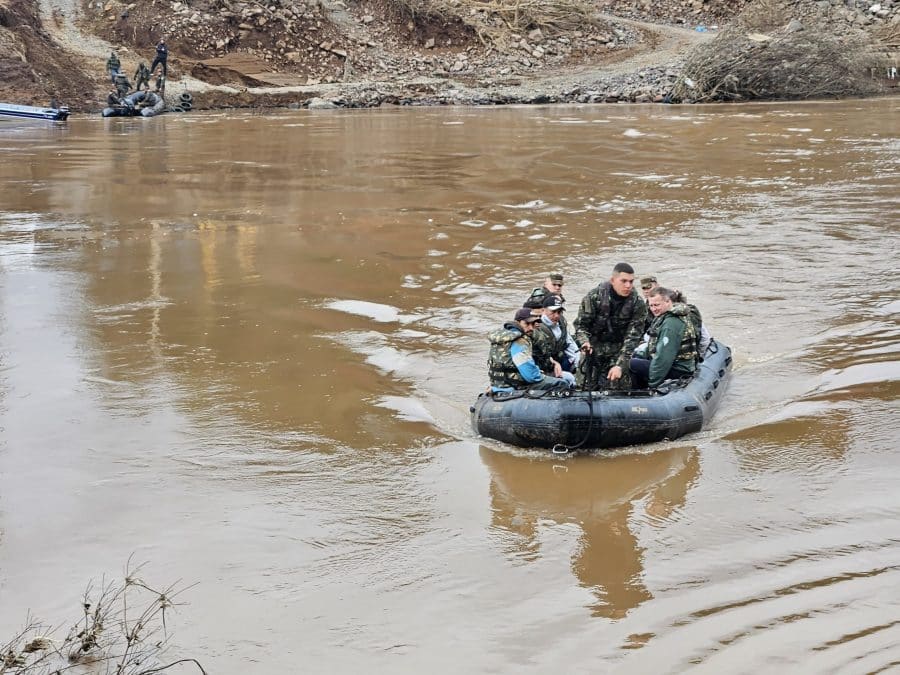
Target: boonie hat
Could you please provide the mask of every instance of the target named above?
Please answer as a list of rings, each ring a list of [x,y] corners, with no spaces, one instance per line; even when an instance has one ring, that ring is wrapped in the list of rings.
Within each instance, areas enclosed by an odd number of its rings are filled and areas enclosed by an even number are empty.
[[[657,278],[654,276],[646,276],[641,278],[640,283],[642,288],[651,286],[657,283]]]
[[[565,311],[562,298],[557,295],[549,295],[544,298],[542,306],[546,309],[553,310]]]
[[[532,322],[536,321],[540,319],[540,314],[534,314],[531,308],[524,307],[517,310],[514,319],[516,321],[523,321]]]

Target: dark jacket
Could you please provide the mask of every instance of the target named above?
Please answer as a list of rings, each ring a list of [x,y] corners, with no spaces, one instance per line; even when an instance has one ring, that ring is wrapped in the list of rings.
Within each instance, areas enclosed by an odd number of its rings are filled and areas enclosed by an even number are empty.
[[[534,359],[541,370],[552,374],[554,369],[550,360],[551,358],[562,364],[566,357],[566,348],[568,343],[569,329],[565,317],[561,315],[558,324],[561,330],[561,334],[559,338],[554,335],[552,330],[543,320],[536,322],[534,330],[531,335]]]

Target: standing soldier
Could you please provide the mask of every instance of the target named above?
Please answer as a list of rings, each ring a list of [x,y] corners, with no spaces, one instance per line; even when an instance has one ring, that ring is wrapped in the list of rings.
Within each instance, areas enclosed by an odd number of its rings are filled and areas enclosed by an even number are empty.
[[[611,280],[600,284],[586,295],[581,304],[578,317],[574,323],[576,342],[585,355],[578,368],[578,383],[582,389],[590,391],[601,389],[630,389],[629,361],[633,351],[640,343],[648,310],[647,306],[634,286],[634,270],[628,263],[618,263],[613,269]]]
[[[149,82],[151,73],[150,71],[144,62],[141,61],[135,73],[134,77],[136,81],[135,90],[140,91],[145,84],[148,91],[150,87]]]
[[[121,63],[115,51],[112,51],[106,63],[106,68],[112,83],[115,83],[115,79],[121,67]]]
[[[152,63],[150,71],[151,73],[155,72],[157,65],[162,65],[162,73],[163,77],[167,77],[167,60],[168,52],[165,44],[165,40],[161,38],[156,46],[156,57]]]

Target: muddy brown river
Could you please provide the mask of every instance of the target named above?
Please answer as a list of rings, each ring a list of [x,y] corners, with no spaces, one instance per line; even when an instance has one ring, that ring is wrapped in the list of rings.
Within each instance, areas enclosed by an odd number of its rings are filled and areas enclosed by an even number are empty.
[[[194,656],[212,673],[638,673],[883,672],[900,669],[900,98],[869,101],[731,106],[604,106],[199,113],[150,119],[75,118],[62,125],[0,119],[0,644],[19,629],[29,613],[63,627],[76,618],[87,581],[120,574],[131,555],[150,584],[191,583],[168,618],[172,656]],[[487,333],[505,321],[549,271],[563,271],[571,320],[583,295],[621,261],[686,292],[716,337],[734,348],[736,370],[722,406],[709,428],[673,442],[562,459],[477,438],[469,428],[468,406],[486,385]]]

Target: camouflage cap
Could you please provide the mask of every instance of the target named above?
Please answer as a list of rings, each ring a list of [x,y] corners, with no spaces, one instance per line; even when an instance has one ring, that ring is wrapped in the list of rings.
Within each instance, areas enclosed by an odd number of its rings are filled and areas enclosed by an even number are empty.
[[[563,283],[563,275],[559,273],[551,273],[550,275],[549,273],[549,278],[552,282]]]
[[[640,279],[640,283],[642,287],[649,287],[657,283],[657,277],[650,275],[652,276],[645,276]]]

